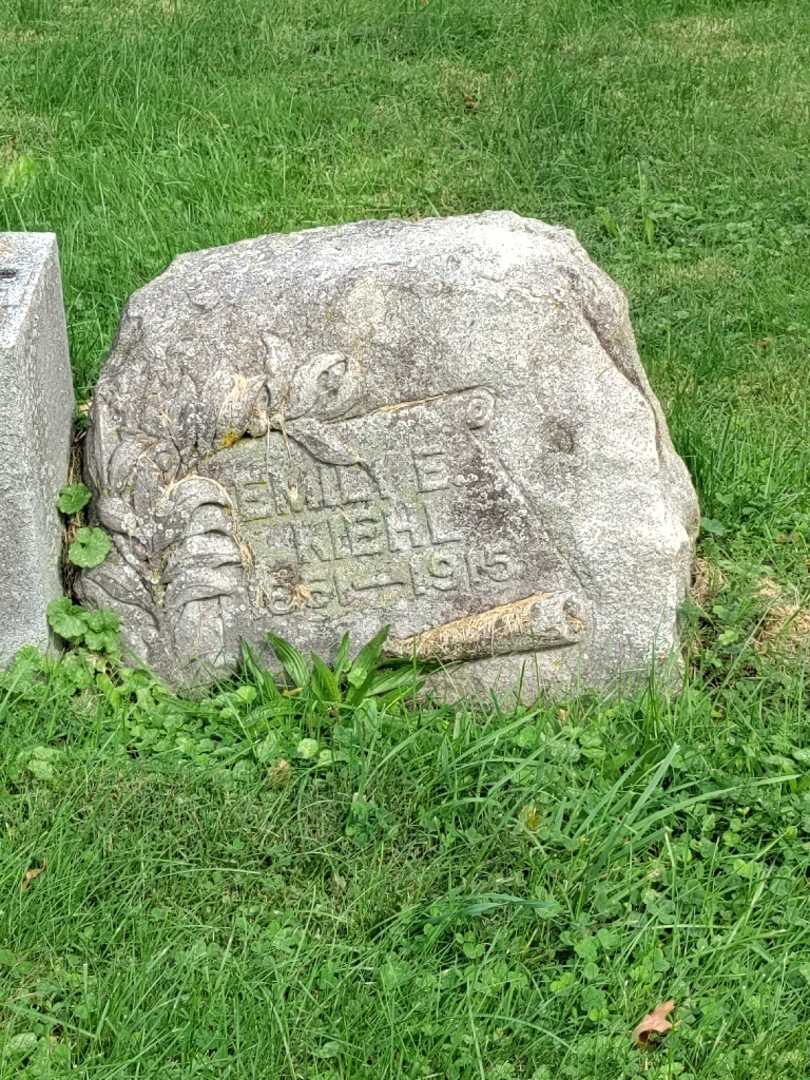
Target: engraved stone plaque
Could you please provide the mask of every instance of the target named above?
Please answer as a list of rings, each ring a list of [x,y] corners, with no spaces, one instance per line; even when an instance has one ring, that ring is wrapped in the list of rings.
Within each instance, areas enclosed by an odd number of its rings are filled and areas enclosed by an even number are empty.
[[[83,574],[78,587],[83,599],[120,612],[130,649],[176,685],[191,686],[231,670],[243,638],[261,650],[268,630],[329,659],[345,631],[358,646],[386,623],[391,625],[388,653],[441,662],[434,686],[448,694],[604,686],[676,656],[676,612],[688,585],[697,514],[694,492],[636,354],[624,296],[590,261],[571,233],[505,212],[413,223],[373,222],[260,239],[182,257],[130,300],[96,392],[85,460],[95,516],[113,534],[115,550],[105,564]]]

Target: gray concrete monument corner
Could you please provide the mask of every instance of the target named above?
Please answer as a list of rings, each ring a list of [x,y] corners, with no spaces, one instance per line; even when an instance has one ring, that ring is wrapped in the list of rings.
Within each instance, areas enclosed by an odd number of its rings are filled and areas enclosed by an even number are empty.
[[[74,404],[56,236],[50,233],[0,233],[0,504],[0,664],[5,665],[23,645],[49,646],[49,635],[46,612],[48,602],[62,594],[61,566],[62,526],[56,506],[59,489],[67,482]]]

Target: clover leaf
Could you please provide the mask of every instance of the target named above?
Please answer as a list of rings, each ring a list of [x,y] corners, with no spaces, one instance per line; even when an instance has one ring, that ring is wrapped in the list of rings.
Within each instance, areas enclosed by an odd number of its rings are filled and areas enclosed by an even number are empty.
[[[85,640],[86,647],[94,652],[115,655],[119,649],[119,640],[120,620],[114,613],[104,610],[95,610],[85,614],[86,627]]]
[[[91,498],[91,493],[87,487],[81,483],[67,485],[61,488],[58,499],[58,508],[61,513],[69,516],[77,513],[87,505]]]
[[[47,611],[48,622],[54,632],[66,640],[74,640],[82,637],[86,629],[85,613],[66,596],[52,601],[48,604]]]
[[[59,499],[56,504],[61,514],[78,514],[80,510],[83,510],[93,497],[90,488],[80,484],[66,484],[65,487],[59,489]]]
[[[78,530],[75,540],[71,544],[68,552],[70,561],[75,565],[84,568],[91,568],[100,565],[106,558],[112,546],[109,535],[102,529],[85,527]]]

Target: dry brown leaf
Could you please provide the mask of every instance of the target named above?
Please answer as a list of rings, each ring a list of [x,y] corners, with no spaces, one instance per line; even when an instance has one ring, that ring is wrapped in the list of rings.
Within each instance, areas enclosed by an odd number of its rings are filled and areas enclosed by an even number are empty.
[[[774,604],[768,611],[756,635],[755,646],[759,652],[764,653],[771,651],[799,658],[810,653],[810,609],[791,604],[782,605]]]
[[[24,891],[31,887],[32,882],[42,874],[47,869],[47,862],[43,862],[40,867],[31,867],[26,871],[20,884],[21,891]]]
[[[758,584],[756,596],[767,605],[760,624],[755,635],[754,646],[762,654],[771,652],[799,658],[810,655],[810,608],[803,605],[797,589],[782,586],[771,577],[763,577]]]
[[[480,104],[479,100],[476,97],[469,93],[465,92],[463,95],[464,106],[470,111],[474,111],[478,109]]]
[[[662,1036],[671,1030],[673,1025],[667,1018],[676,1005],[673,999],[660,1004],[650,1013],[643,1018],[633,1031],[633,1038],[636,1046],[643,1047],[650,1046],[654,1041],[652,1036]]]
[[[756,595],[761,599],[770,602],[777,602],[783,599],[783,590],[780,584],[770,577],[764,576],[757,582]]]
[[[279,759],[275,764],[270,771],[269,777],[270,783],[274,786],[283,786],[290,780],[292,773],[292,768],[289,762],[285,759]]]

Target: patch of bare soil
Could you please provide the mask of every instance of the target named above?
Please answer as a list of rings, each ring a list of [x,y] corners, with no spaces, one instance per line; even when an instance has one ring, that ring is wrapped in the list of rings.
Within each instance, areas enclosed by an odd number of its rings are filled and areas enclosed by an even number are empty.
[[[797,591],[782,586],[771,578],[765,577],[759,583],[756,596],[764,605],[763,616],[755,637],[755,646],[761,654],[779,654],[794,657],[810,657],[810,607],[802,604]]]
[[[699,557],[694,560],[691,593],[691,599],[701,608],[705,609],[725,586],[727,582],[725,576],[720,569],[708,559]]]

